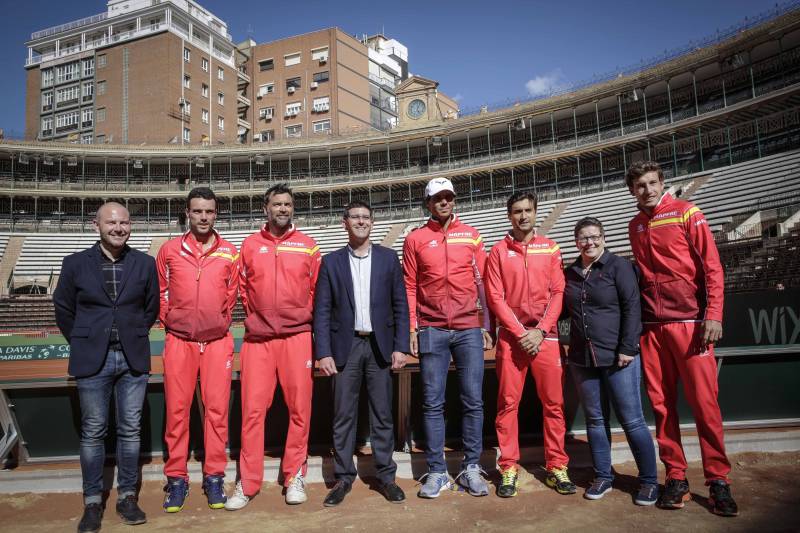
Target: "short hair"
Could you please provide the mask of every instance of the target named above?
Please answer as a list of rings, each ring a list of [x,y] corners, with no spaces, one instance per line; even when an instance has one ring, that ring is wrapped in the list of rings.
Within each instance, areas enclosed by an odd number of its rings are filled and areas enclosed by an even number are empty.
[[[518,191],[511,194],[507,201],[507,211],[510,215],[512,208],[513,204],[526,199],[530,201],[533,205],[534,210],[538,210],[538,198],[535,192],[527,191]]]
[[[347,204],[344,208],[343,213],[343,218],[347,218],[351,209],[358,208],[364,208],[368,210],[371,218],[372,218],[373,211],[371,206],[368,203],[361,200],[353,200]]]
[[[194,187],[189,193],[187,197],[186,205],[187,209],[190,208],[190,204],[192,199],[196,198],[200,198],[206,200],[214,200],[215,204],[215,210],[216,210],[218,202],[217,198],[215,194],[210,188],[206,187]]]
[[[274,185],[267,190],[264,196],[264,204],[267,204],[272,195],[281,194],[288,194],[294,201],[294,197],[292,189],[285,183],[279,183]]]
[[[577,222],[574,229],[574,238],[577,239],[579,231],[586,227],[594,226],[599,228],[601,235],[605,234],[603,226],[600,220],[594,217],[584,217]]]
[[[659,163],[652,161],[638,161],[631,164],[625,175],[625,181],[629,189],[633,186],[633,182],[643,175],[650,172],[657,172],[660,181],[664,182],[664,175],[661,167]]]

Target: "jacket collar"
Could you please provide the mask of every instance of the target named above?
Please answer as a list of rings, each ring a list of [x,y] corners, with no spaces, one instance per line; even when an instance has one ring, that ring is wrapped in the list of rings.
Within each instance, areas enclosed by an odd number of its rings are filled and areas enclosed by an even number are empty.
[[[637,204],[637,208],[646,216],[649,218],[659,213],[669,209],[675,200],[669,192],[664,192],[662,196],[650,215],[647,214],[642,207]]]
[[[197,251],[203,249],[197,246],[198,242],[191,232],[192,231],[188,231],[181,237],[181,248],[186,252],[190,254],[194,257]],[[209,255],[215,251],[220,245],[221,238],[218,232],[212,228],[211,230],[215,238],[214,242],[210,248],[205,252],[200,252],[200,257]]]
[[[509,248],[522,254],[523,248],[527,245],[521,241],[517,241],[513,236],[511,229],[505,236],[505,242]],[[535,243],[539,238],[538,231],[534,227],[534,235],[532,239],[526,244]]]
[[[442,225],[435,218],[431,217],[426,224],[431,230],[439,232],[443,231]],[[449,231],[458,227],[461,225],[460,219],[458,217],[454,212],[451,216],[449,225],[447,230]]]
[[[282,242],[289,238],[297,231],[295,226],[293,222],[289,228],[282,236],[278,237],[274,236],[268,229],[268,224],[265,223],[262,227],[260,231],[261,236],[266,239],[273,242],[278,243]]]
[[[598,259],[593,262],[592,269],[596,266],[599,268],[606,264],[610,261],[611,257],[611,253],[608,248],[605,248],[602,255]],[[583,270],[583,266],[580,254],[572,263],[569,268],[576,271],[580,274]]]

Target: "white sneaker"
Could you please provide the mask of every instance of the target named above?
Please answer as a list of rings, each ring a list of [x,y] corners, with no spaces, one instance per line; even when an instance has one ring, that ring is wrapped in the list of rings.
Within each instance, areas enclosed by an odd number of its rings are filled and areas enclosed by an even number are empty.
[[[235,511],[244,508],[249,502],[251,498],[244,494],[244,493],[241,481],[237,481],[233,495],[229,497],[225,503],[224,508],[229,511]]]
[[[304,479],[301,468],[292,479],[287,487],[285,498],[286,503],[290,505],[295,505],[303,503],[307,501],[307,497]]]

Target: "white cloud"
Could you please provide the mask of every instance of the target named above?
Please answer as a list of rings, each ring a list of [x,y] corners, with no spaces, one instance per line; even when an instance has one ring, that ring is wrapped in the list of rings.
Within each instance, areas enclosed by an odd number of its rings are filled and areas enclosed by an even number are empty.
[[[461,93],[457,93],[456,95],[452,97],[453,100],[457,102],[459,102],[463,99],[463,95]]]
[[[562,73],[561,69],[556,69],[548,73],[541,75],[535,77],[526,82],[525,86],[527,91],[530,96],[538,96],[547,95],[565,88],[567,84]]]

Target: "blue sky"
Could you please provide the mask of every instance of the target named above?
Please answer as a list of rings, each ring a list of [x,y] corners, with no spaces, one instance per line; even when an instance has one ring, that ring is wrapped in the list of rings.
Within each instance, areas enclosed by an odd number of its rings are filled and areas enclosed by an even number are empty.
[[[411,72],[441,81],[440,89],[458,100],[464,109],[523,98],[554,87],[559,88],[647,60],[675,48],[716,33],[746,19],[775,8],[776,0],[674,0],[668,1],[618,0],[611,2],[589,1],[530,1],[495,0],[491,2],[441,0],[437,2],[410,0],[392,2],[344,0],[279,2],[266,0],[206,0],[199,2],[226,22],[236,43],[249,37],[261,43],[334,25],[352,34],[383,32],[408,46]],[[3,16],[0,20],[0,126],[12,137],[24,132],[25,72],[26,42],[31,32],[106,11],[104,0],[28,0],[24,2],[0,0]]]

